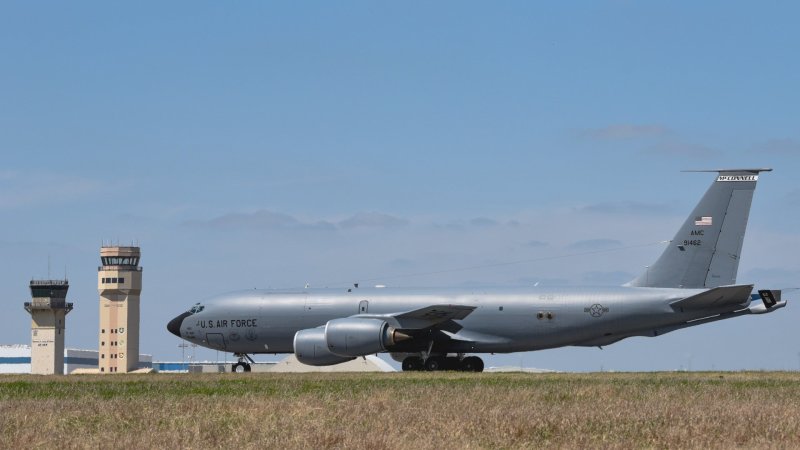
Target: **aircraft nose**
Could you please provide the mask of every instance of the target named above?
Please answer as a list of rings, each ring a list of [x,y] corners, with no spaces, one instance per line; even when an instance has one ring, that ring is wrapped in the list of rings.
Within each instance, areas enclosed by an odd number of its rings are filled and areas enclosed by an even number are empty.
[[[184,319],[192,313],[185,312],[174,318],[168,322],[167,327],[168,331],[177,336],[177,337],[181,337],[181,326]]]

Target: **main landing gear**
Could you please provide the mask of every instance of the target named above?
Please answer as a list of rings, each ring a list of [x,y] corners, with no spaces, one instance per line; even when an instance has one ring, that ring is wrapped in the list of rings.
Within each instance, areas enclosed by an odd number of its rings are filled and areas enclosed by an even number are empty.
[[[246,354],[242,353],[235,353],[234,356],[238,357],[238,362],[232,364],[231,369],[232,373],[243,373],[251,371],[251,365],[247,362],[249,359],[249,362],[255,364],[254,360]]]
[[[475,356],[463,357],[455,357],[431,356],[426,359],[418,356],[408,356],[402,362],[402,371],[440,371],[444,370],[451,371],[478,372],[482,372],[484,368],[484,364],[481,358]]]

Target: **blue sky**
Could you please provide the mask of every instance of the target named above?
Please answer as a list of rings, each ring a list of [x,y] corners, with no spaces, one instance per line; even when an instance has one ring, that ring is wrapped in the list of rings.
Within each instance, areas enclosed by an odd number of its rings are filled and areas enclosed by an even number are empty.
[[[662,246],[649,244],[670,238],[713,178],[709,175],[679,173],[683,169],[749,166],[776,168],[760,179],[738,279],[772,287],[800,286],[800,212],[800,108],[797,7],[794,3],[683,2],[669,3],[609,1],[545,4],[530,2],[285,3],[141,2],[136,4],[4,2],[0,7],[0,296],[9,310],[0,343],[27,343],[30,325],[23,308],[29,278],[46,276],[48,255],[54,276],[67,271],[76,308],[68,319],[67,346],[95,349],[97,314],[96,270],[101,241],[141,242],[144,271],[142,350],[160,359],[179,359],[178,340],[164,329],[166,321],[200,299],[240,288],[338,285],[374,278],[396,286],[547,284],[621,284],[657,258]],[[796,369],[800,363],[799,313],[791,306],[777,314],[734,320],[678,332],[656,339],[633,339],[602,349],[566,349],[491,358],[489,362],[573,370],[739,369]],[[492,266],[476,270],[446,271],[471,266]],[[543,259],[599,251],[611,251],[557,259]],[[398,277],[403,274],[442,272],[425,276]]]

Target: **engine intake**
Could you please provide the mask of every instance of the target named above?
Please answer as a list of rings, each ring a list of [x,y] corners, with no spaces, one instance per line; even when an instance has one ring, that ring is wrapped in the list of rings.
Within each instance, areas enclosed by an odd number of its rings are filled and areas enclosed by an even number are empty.
[[[325,328],[315,328],[311,329],[300,330],[295,334],[293,343],[294,353],[298,361],[304,364],[315,366],[327,366],[349,361],[355,358],[353,357],[342,356],[331,353],[328,348],[325,338]]]

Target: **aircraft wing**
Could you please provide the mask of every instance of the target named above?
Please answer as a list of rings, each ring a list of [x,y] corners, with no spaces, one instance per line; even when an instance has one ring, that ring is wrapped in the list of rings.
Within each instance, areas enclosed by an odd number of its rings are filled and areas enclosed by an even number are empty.
[[[373,318],[379,318],[385,320],[397,329],[412,330],[431,328],[452,320],[460,320],[465,318],[478,307],[474,306],[458,305],[431,305],[426,307],[414,310],[404,312],[380,315],[366,314],[357,315],[356,317]]]
[[[729,305],[741,304],[747,302],[753,289],[754,285],[733,285],[717,287],[709,290],[671,303],[672,307],[678,310],[690,310],[709,309]]]

